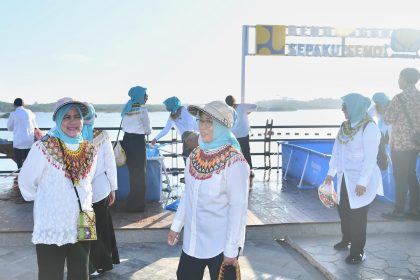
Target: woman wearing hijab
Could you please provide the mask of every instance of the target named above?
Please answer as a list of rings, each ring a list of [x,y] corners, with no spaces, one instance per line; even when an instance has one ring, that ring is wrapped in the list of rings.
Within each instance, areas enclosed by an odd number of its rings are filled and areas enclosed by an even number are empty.
[[[78,230],[79,204],[75,191],[76,189],[80,199],[81,209],[86,210],[92,210],[92,187],[91,183],[95,167],[94,146],[82,137],[83,118],[88,112],[86,105],[70,98],[64,98],[57,101],[53,117],[57,127],[51,134],[34,143],[31,149],[19,175],[19,187],[25,200],[29,201],[34,200],[34,227],[32,237],[32,241],[36,246],[39,274],[39,279],[63,279],[64,263],[67,262],[67,279],[84,280],[89,278],[89,272],[88,265],[89,261],[90,241],[77,241]]]
[[[333,246],[337,250],[346,250],[350,244],[350,253],[345,260],[348,264],[356,264],[365,260],[364,248],[366,240],[367,216],[369,204],[372,202],[377,194],[383,195],[382,180],[381,174],[377,162],[377,156],[380,139],[380,131],[367,112],[370,102],[369,98],[356,93],[352,93],[342,97],[343,104],[342,109],[346,119],[341,126],[335,141],[329,166],[328,174],[325,180],[326,184],[331,184],[334,176],[337,175],[337,196],[338,210],[341,222],[342,240]]]
[[[380,129],[381,135],[378,156],[378,165],[381,170],[387,170],[389,165],[390,159],[388,143],[389,143],[389,138],[391,131],[391,126],[385,124],[384,120],[384,116],[390,102],[389,98],[382,92],[378,92],[373,95],[372,100],[374,104],[371,107],[368,111],[368,114],[375,119],[379,129]]]
[[[150,120],[149,122],[148,112],[145,106],[148,97],[146,93],[146,88],[137,86],[130,89],[128,93],[130,99],[124,107],[121,114],[122,118],[122,129],[124,132],[124,137],[122,142],[122,146],[126,153],[130,180],[130,190],[126,204],[126,212],[143,212],[145,209],[146,173],[146,139],[145,137],[151,133]]]
[[[383,136],[387,139],[390,137],[386,135],[390,133],[390,126],[386,125],[384,121],[384,116],[390,101],[388,96],[384,93],[382,92],[378,92],[373,95],[372,100],[375,104],[370,108],[368,112],[372,117],[376,117],[377,121],[378,128],[379,128]]]
[[[239,250],[244,246],[249,177],[250,170],[245,158],[240,152],[240,146],[230,130],[234,122],[234,111],[222,101],[214,101],[202,107],[198,106],[189,106],[188,111],[198,118],[199,136],[199,146],[193,150],[187,160],[185,171],[185,190],[169,232],[167,240],[169,245],[174,245],[178,239],[179,232],[184,228],[182,252],[177,272],[177,279],[202,279],[205,267],[207,266],[212,280],[217,279],[222,262],[236,266]]]
[[[89,111],[88,115],[84,119],[84,124],[82,132],[83,138],[87,140],[94,145],[97,155],[96,171],[92,181],[93,191],[92,201],[96,219],[97,240],[91,242],[90,261],[90,278],[94,278],[99,277],[108,271],[113,269],[113,264],[119,264],[120,262],[111,215],[109,208],[115,201],[115,192],[117,189],[117,173],[115,159],[111,141],[106,131],[94,129],[94,125],[96,114],[93,105],[87,104]]]
[[[166,110],[170,112],[166,125],[152,141],[151,144],[155,145],[157,141],[168,133],[173,126],[182,138],[183,144],[183,154],[184,162],[192,150],[188,148],[185,142],[186,142],[187,136],[194,132],[198,131],[197,123],[194,117],[189,114],[186,108],[182,106],[181,101],[176,97],[174,96],[167,99],[162,103],[166,106]]]

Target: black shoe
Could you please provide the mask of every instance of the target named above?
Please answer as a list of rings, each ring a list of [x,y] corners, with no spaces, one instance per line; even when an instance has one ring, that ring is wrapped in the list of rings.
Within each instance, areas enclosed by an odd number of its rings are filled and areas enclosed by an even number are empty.
[[[343,241],[343,240],[334,245],[334,249],[337,250],[347,250],[351,243],[347,241]]]
[[[383,213],[382,216],[384,218],[394,220],[400,220],[398,221],[404,220],[405,216],[404,213],[400,212],[393,211],[391,212]]]
[[[366,256],[363,251],[362,253],[355,256],[350,255],[346,257],[345,262],[348,264],[359,264],[366,260]]]

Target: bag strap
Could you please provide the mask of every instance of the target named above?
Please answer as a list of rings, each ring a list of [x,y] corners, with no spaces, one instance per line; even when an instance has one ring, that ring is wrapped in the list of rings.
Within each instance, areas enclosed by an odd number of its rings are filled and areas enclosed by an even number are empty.
[[[118,142],[119,136],[122,126],[122,121],[124,120],[121,120],[121,121],[117,135],[117,138],[113,146],[113,148],[115,148]]]
[[[70,177],[70,178],[72,182],[77,198],[80,212],[83,212],[81,205],[80,198],[78,192],[74,183],[74,180],[70,172],[69,171]],[[65,153],[61,140],[57,138],[58,141],[62,152],[63,154],[63,158],[65,155]],[[64,160],[63,160],[66,170],[68,170],[68,168]]]

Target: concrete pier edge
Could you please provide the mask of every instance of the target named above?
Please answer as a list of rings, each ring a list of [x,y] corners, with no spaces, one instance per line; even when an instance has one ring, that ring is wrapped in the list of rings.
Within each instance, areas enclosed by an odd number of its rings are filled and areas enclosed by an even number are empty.
[[[313,267],[319,271],[327,280],[337,280],[337,278],[332,274],[320,263],[301,247],[288,237],[287,237],[283,239],[274,239],[279,243],[285,243],[295,250],[298,253]]]
[[[247,240],[269,240],[299,237],[321,236],[330,235],[340,235],[340,222],[323,222],[321,223],[293,223],[277,224],[255,225],[247,226],[246,237]],[[156,242],[166,242],[168,228],[120,228],[115,230],[118,243]],[[394,233],[420,233],[420,221],[373,221],[368,223],[367,234]],[[0,246],[14,246],[31,245],[31,231],[11,231],[0,231]]]

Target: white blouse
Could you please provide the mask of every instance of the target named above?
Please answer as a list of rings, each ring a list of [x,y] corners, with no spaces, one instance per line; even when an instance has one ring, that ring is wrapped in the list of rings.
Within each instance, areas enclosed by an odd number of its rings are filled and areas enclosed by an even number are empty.
[[[197,171],[194,167],[194,157],[201,148],[196,148],[188,158],[185,170],[185,189],[171,227],[172,231],[179,232],[184,226],[183,245],[183,251],[190,256],[202,259],[212,258],[223,252],[225,256],[234,258],[238,255],[238,248],[244,246],[247,207],[248,203],[249,166],[242,155],[235,150],[235,155],[229,158],[222,168],[218,168],[219,160],[202,162],[210,172],[200,169],[202,173],[197,175]],[[204,153],[210,156],[217,154],[221,149]]]
[[[149,120],[147,108],[143,106],[139,106],[134,108],[133,107],[132,111],[124,115],[122,122],[122,129],[124,132],[138,134],[142,134],[149,135],[151,132],[150,120]]]
[[[33,145],[26,159],[18,177],[19,188],[25,200],[30,201],[34,200],[34,207],[33,211],[34,219],[34,227],[31,241],[35,244],[55,244],[59,246],[70,243],[76,243],[79,211],[79,207],[75,191],[71,180],[66,178],[63,165],[49,157],[47,149],[42,145],[40,141],[36,141]],[[83,210],[92,210],[92,195],[91,174],[94,174],[96,164],[94,159],[90,172],[84,179],[81,179],[77,189]],[[67,148],[74,151],[78,149],[79,144],[71,145],[66,144]]]
[[[337,175],[337,201],[339,204],[341,185],[344,176],[349,200],[350,208],[355,209],[360,208],[369,204],[373,201],[377,194],[383,196],[383,189],[381,172],[377,164],[377,159],[378,147],[381,135],[376,123],[370,122],[364,129],[362,128],[354,135],[352,140],[345,144],[340,143],[337,139],[335,141],[329,166],[328,175],[333,176]],[[357,184],[367,188],[366,193],[360,196],[356,195],[355,191]]]
[[[241,138],[245,137],[249,135],[250,128],[248,116],[249,113],[256,111],[257,107],[257,105],[253,104],[242,103],[237,105],[235,109],[235,110],[237,114],[237,120],[232,128],[232,132],[237,138]]]
[[[179,135],[182,136],[183,133],[187,131],[198,131],[198,128],[196,118],[191,115],[184,106],[183,108],[182,106],[180,117],[174,120],[169,116],[169,117],[165,126],[154,139],[158,140],[164,136],[169,132],[172,127],[175,127]]]
[[[97,160],[96,171],[92,182],[93,188],[93,203],[99,202],[108,196],[110,192],[118,189],[117,184],[117,171],[114,153],[113,152],[113,147],[107,132],[102,130],[94,139],[94,143],[97,153]]]

